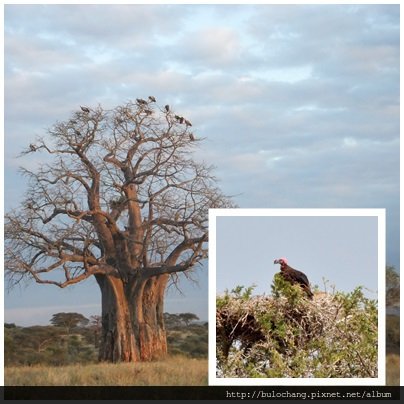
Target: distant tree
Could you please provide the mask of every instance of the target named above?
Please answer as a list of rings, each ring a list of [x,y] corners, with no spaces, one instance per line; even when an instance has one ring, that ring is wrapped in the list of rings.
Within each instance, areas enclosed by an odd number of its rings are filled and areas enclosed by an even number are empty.
[[[99,346],[100,338],[102,330],[102,317],[98,315],[93,315],[91,316],[90,317],[89,329],[92,330],[94,339],[93,338],[94,344],[94,345],[97,349]]]
[[[101,330],[102,326],[102,317],[99,315],[91,315],[90,318],[89,327],[93,329]]]
[[[386,315],[386,347],[387,353],[400,354],[400,317],[396,315]],[[392,307],[396,306],[400,304],[400,278],[399,274],[393,266],[386,266],[386,307]]]
[[[387,266],[386,269],[386,306],[394,306],[398,304],[400,299],[400,277],[394,266]]]
[[[7,366],[12,365],[16,363],[18,358],[18,344],[14,337],[16,329],[17,328],[11,328],[5,327],[4,334],[4,365]]]
[[[22,169],[29,180],[29,187],[21,206],[5,215],[5,265],[11,286],[29,277],[39,284],[54,285],[62,289],[94,276],[102,294],[102,334],[99,359],[107,361],[141,361],[163,356],[167,353],[166,333],[163,318],[164,296],[170,277],[177,280],[177,274],[190,271],[207,257],[208,225],[208,209],[231,207],[232,203],[218,188],[210,166],[193,159],[192,152],[200,141],[191,131],[191,123],[181,116],[175,115],[169,106],[159,108],[151,95],[148,100],[138,99],[110,110],[83,107],[66,120],[55,124],[49,131],[47,138],[40,138],[26,149],[24,154],[44,153],[45,157],[37,157],[38,164],[34,170]]]
[[[102,317],[96,314],[90,316],[90,320],[89,327],[94,327],[98,329],[101,329],[102,325]]]
[[[41,354],[47,350],[52,344],[61,345],[60,330],[54,327],[50,326],[32,326],[28,327],[21,328],[16,336],[16,338],[19,342],[20,347],[30,348],[38,354]]]
[[[179,316],[180,320],[184,322],[186,326],[190,326],[188,325],[193,321],[199,320],[199,317],[193,313],[180,313]]]
[[[70,313],[60,312],[62,313],[57,313],[53,315],[50,321],[52,325],[65,328],[67,333],[70,334],[71,330],[79,326],[83,327],[87,325],[89,321],[86,317],[79,313],[69,312]]]
[[[167,328],[174,328],[179,326],[180,324],[181,326],[181,321],[179,315],[177,314],[169,313],[165,312],[163,316],[164,316],[164,320]]]
[[[167,327],[168,339],[168,345],[169,353],[175,355],[180,354],[195,358],[208,357],[208,329],[203,325],[195,323],[187,327],[183,321],[177,321],[177,325],[173,326]],[[179,315],[174,315],[178,320],[179,320]]]
[[[4,327],[7,328],[16,328],[16,324],[14,323],[4,323]]]
[[[85,332],[88,328],[78,328],[77,333],[68,335],[64,328],[53,326],[33,326],[29,327],[21,327],[5,329],[5,354],[4,356],[5,362],[8,366],[17,365],[31,365],[35,364],[62,365],[72,363],[82,363],[95,362],[97,355],[91,341],[87,343]]]

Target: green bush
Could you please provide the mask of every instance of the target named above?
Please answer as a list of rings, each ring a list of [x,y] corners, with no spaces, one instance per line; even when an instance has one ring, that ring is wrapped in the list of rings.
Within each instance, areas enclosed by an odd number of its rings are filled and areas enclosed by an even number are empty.
[[[5,344],[4,357],[5,366],[37,365],[35,364],[58,366],[73,364],[86,364],[98,362],[99,330],[95,321],[90,324],[80,313],[59,313],[52,317],[54,326],[46,326],[19,327],[14,324],[6,323],[4,327],[4,340]],[[189,313],[174,314],[164,313],[168,323],[167,336],[168,350],[170,354],[180,354],[194,358],[206,358],[208,354],[208,330],[207,323],[201,324],[194,321],[198,318],[195,314]],[[60,319],[70,321],[59,323]],[[96,316],[91,317],[97,321]]]
[[[301,288],[284,281],[282,277],[275,277],[272,297],[252,297],[250,288],[244,293],[238,288],[217,298],[217,359],[218,377],[281,377],[285,378],[302,377],[328,378],[333,377],[377,377],[378,337],[376,301],[366,298],[360,288],[356,288],[352,293],[316,294],[313,300],[307,299]]]

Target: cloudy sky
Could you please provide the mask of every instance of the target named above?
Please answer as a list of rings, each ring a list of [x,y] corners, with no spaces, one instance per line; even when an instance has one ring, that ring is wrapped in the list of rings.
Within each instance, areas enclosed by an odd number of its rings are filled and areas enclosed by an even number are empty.
[[[269,211],[267,215],[251,216],[216,216],[216,287],[219,294],[223,294],[226,290],[230,291],[238,286],[250,287],[254,285],[254,295],[271,294],[271,284],[275,273],[280,271],[280,264],[274,265],[274,259],[287,258],[289,266],[305,272],[313,289],[316,285],[321,291],[339,291],[350,292],[360,285],[369,298],[378,299],[378,219],[374,211],[370,216],[275,216]]]
[[[113,107],[132,99],[154,95],[161,105],[167,104],[190,119],[198,136],[206,138],[195,157],[215,165],[222,190],[242,208],[314,207],[337,208],[387,208],[387,262],[398,267],[399,261],[399,5],[393,5],[306,5],[293,6],[269,5],[127,5],[123,6],[85,5],[5,5],[5,211],[15,208],[24,194],[25,180],[18,173],[18,166],[35,167],[40,156],[16,158],[20,151],[56,121],[65,119],[81,105]],[[46,286],[34,285],[18,288],[5,294],[5,320],[22,324],[47,322],[53,312],[73,310],[89,315],[99,312],[99,293],[94,282],[90,281],[63,292]],[[182,281],[183,296],[174,290],[169,292],[166,309],[171,312],[192,311],[207,319],[207,273],[201,270],[198,276],[200,287]]]

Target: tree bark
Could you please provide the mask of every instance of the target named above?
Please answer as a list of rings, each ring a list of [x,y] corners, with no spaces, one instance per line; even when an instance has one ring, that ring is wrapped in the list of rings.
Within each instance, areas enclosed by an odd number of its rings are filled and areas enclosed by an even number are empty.
[[[102,332],[99,356],[100,361],[117,362],[128,362],[147,361],[164,357],[167,353],[166,333],[163,316],[164,308],[164,294],[168,279],[168,275],[161,275],[148,278],[138,277],[131,277],[126,283],[120,278],[109,275],[97,275],[96,278],[101,290],[102,298]]]

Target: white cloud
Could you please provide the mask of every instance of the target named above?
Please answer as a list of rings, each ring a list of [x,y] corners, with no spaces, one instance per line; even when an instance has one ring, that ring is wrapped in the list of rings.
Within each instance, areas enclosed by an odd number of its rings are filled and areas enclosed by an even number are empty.
[[[241,57],[243,51],[241,42],[238,33],[228,28],[216,27],[208,27],[196,31],[190,34],[187,33],[182,45],[184,46],[182,52],[186,51],[185,58],[192,63],[200,64],[205,68],[209,66],[211,68],[225,68],[238,63]]]

